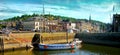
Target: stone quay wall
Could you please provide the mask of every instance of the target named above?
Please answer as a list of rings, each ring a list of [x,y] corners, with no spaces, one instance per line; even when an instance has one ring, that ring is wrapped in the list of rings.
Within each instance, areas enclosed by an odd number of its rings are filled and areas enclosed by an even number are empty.
[[[112,32],[108,33],[77,33],[75,34],[75,38],[78,38],[83,41],[83,43],[96,44],[101,45],[105,45],[117,47],[120,47],[120,33]]]
[[[22,32],[18,33],[12,33],[12,36],[11,34],[8,41],[8,37],[6,35],[2,34],[0,36],[1,37],[0,40],[0,51],[5,50],[12,50],[22,48],[26,48],[26,46],[33,44],[31,43],[32,39],[33,38],[35,34],[39,34],[43,37],[42,38],[44,44],[49,44],[62,43],[66,43],[67,42],[66,37],[66,35],[67,37],[66,32],[61,32],[49,33],[45,33],[31,32],[26,32],[28,33],[24,32],[25,33]],[[75,33],[72,33],[68,34],[68,42],[72,41],[74,38]],[[3,44],[2,42],[3,40]]]

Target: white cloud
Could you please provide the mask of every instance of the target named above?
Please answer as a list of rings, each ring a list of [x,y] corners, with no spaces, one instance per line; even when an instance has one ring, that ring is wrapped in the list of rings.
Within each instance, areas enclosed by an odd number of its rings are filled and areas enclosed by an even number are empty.
[[[93,4],[81,3],[79,6],[83,9],[84,9],[96,12],[111,12],[113,10],[113,6],[117,4],[115,3],[107,3],[97,4]]]
[[[68,7],[62,6],[52,5],[46,4],[45,7],[45,11],[47,15],[50,11],[51,14],[65,16],[77,18],[84,18],[88,19],[90,14],[92,15],[92,19],[95,20],[101,21],[106,23],[110,22],[109,16],[110,12],[112,9],[114,4],[108,4],[98,5],[92,4],[88,5],[83,3],[84,4],[80,4],[80,10],[78,7],[78,10],[73,10],[71,7],[71,11]],[[12,4],[8,5],[10,4],[5,4],[5,6],[1,6],[0,9],[3,10],[1,9],[5,9],[9,8],[17,11],[21,11],[21,13],[11,13],[7,12],[9,13],[5,12],[3,12],[1,13],[0,11],[0,17],[6,17],[6,18],[10,17],[19,16],[23,14],[30,14],[37,13],[41,14],[43,10],[41,9],[43,9],[43,5],[39,4]]]
[[[0,6],[1,10],[6,10],[4,9],[9,10],[7,9],[15,10],[19,12],[22,12],[20,13],[15,13],[11,11],[11,13],[6,11],[2,12],[4,11],[0,12],[0,17],[4,17],[8,18],[9,17],[20,16],[22,14],[30,14],[37,13],[41,14],[43,10],[43,5],[37,4],[14,4],[8,5],[10,4],[5,4],[5,6],[1,6],[1,8]],[[55,10],[66,9],[66,7],[57,6],[45,5],[45,12],[53,12],[53,13],[57,11]]]

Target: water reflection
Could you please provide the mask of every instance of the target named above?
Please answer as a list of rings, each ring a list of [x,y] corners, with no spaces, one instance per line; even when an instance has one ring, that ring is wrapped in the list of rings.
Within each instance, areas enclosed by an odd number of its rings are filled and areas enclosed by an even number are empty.
[[[0,53],[0,55],[119,55],[120,51],[120,48],[111,47],[105,46],[93,45],[87,44],[83,44],[83,46],[79,49],[66,50],[62,50],[50,51],[43,51],[32,49],[25,50],[27,49],[20,50],[10,51],[2,53]]]
[[[24,49],[19,49],[21,50],[17,50],[13,51],[14,50],[2,52],[1,51],[0,55],[32,55],[32,49],[26,49],[28,50]]]
[[[72,50],[57,50],[49,51],[45,51],[33,50],[33,54],[36,55],[67,55],[72,54],[76,52],[75,49],[70,49]]]
[[[119,55],[120,51],[120,48],[112,47],[107,46],[95,45],[87,44],[82,45],[85,46],[81,48],[80,51],[86,52],[86,53],[94,55]]]

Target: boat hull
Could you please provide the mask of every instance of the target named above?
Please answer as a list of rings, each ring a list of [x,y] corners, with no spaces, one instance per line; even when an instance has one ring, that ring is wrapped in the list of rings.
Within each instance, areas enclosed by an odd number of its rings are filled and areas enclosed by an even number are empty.
[[[68,50],[66,49],[72,49],[76,48],[76,46],[72,44],[47,44],[49,45],[45,44],[39,44],[39,49],[42,50],[66,50],[64,49]]]

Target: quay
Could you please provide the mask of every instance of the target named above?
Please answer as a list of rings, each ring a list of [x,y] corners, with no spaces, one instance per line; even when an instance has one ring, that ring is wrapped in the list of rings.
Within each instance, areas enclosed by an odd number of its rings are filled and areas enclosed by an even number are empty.
[[[31,43],[33,38],[35,34],[40,34],[42,36],[42,40],[44,44],[49,44],[62,43],[66,43],[67,42],[66,39],[66,32],[62,32],[50,33],[44,33],[30,32],[24,32],[14,33],[13,31],[12,36],[11,35],[8,41],[6,36],[2,34],[1,36],[0,34],[1,39],[0,37],[0,51],[16,50],[17,49],[24,48],[28,48],[33,44]],[[73,34],[68,34],[69,38],[68,36],[68,42],[72,41],[74,38],[75,33],[71,33]]]
[[[13,37],[12,35],[9,40],[7,40],[5,35],[0,35],[0,51],[14,50],[17,49],[24,48],[28,48],[31,44],[32,46],[32,40],[35,34],[41,34],[39,35],[43,37],[41,38],[40,36],[40,42],[38,43],[41,43],[41,40],[44,44],[48,44],[63,43],[67,43],[66,37],[67,38],[66,32],[62,32],[48,33],[44,33],[30,32],[20,32],[18,33],[13,33]],[[68,36],[68,42],[72,41],[74,38],[78,38],[83,41],[83,43],[91,44],[104,45],[115,47],[116,47],[120,48],[120,33],[112,32],[110,33],[69,33]]]
[[[76,33],[75,38],[78,38],[83,41],[83,43],[91,44],[104,45],[109,46],[116,47],[120,48],[120,32],[108,32],[104,33]]]

